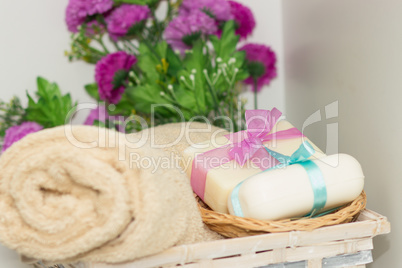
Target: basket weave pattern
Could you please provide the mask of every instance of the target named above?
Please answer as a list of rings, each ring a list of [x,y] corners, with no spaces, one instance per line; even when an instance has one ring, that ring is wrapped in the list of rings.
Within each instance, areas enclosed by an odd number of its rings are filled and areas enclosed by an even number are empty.
[[[228,238],[242,237],[267,233],[273,233],[295,231],[310,231],[321,227],[334,225],[344,223],[348,223],[356,220],[360,212],[365,208],[367,199],[365,192],[363,191],[355,200],[332,213],[316,218],[303,218],[295,220],[288,219],[273,221],[264,221],[248,218],[244,218],[216,212],[212,210],[198,197],[197,197],[199,209],[201,213],[204,223],[212,230]]]

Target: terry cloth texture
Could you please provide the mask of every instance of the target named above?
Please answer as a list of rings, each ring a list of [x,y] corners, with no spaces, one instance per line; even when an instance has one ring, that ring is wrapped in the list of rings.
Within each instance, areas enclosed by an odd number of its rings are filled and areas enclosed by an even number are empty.
[[[182,155],[183,151],[193,144],[198,144],[206,141],[210,141],[230,133],[225,130],[208,124],[196,122],[186,122],[184,123],[173,123],[159,126],[152,128],[146,129],[138,133],[132,134],[129,135],[129,139],[135,141],[141,141],[139,140],[147,141],[153,148],[160,148],[172,155],[172,154],[177,157],[177,159],[183,160]],[[180,161],[180,165],[187,165],[190,163],[187,163]]]
[[[27,136],[8,149],[0,158],[0,241],[5,245],[30,258],[41,259],[51,262],[63,262],[84,261],[114,263],[126,262],[157,253],[176,245],[218,239],[218,235],[207,229],[203,224],[186,175],[174,165],[160,167],[150,163],[157,163],[158,159],[169,158],[165,150],[152,148],[150,143],[146,142],[138,146],[128,140],[129,136],[113,131],[100,128],[84,126],[73,126],[71,133],[67,130],[72,126],[44,130]],[[180,151],[184,143],[180,143],[174,150]]]

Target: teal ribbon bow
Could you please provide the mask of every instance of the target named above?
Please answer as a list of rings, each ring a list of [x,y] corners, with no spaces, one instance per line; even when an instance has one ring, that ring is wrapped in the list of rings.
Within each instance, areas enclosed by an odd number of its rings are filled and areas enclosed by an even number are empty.
[[[279,168],[283,165],[286,166],[297,164],[301,165],[305,169],[307,173],[313,190],[314,196],[314,201],[313,208],[307,216],[311,217],[315,215],[324,208],[327,200],[327,192],[324,178],[320,169],[314,162],[307,159],[315,153],[315,151],[311,144],[307,142],[303,142],[299,148],[290,156],[284,155],[271,150],[265,147],[268,153],[278,160],[281,164],[266,170],[262,172],[264,172]],[[237,185],[233,190],[231,196],[231,200],[234,212],[236,216],[244,217],[244,215],[240,204],[239,197],[239,191],[241,186],[248,178]]]

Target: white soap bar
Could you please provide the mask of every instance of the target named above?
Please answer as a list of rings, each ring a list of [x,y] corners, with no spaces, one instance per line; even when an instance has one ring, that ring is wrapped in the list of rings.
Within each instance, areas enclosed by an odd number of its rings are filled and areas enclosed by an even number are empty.
[[[241,166],[233,161],[231,161],[218,167],[211,169],[207,174],[204,198],[204,202],[210,206],[215,211],[223,213],[229,213],[227,205],[227,200],[232,190],[237,184],[251,176],[259,173],[262,170],[249,161],[246,165]],[[314,155],[309,159],[317,159],[326,155],[306,137],[295,138],[284,140],[278,139],[264,143],[265,146],[270,149],[279,153],[290,156],[292,154],[299,148],[303,141],[309,142],[315,150]],[[200,144],[195,144],[186,149],[183,153],[183,165],[189,178],[191,178],[192,168],[192,163],[196,155],[230,143],[228,139],[224,137],[220,137]],[[272,132],[276,132],[289,129],[294,127],[287,121],[283,120],[278,122]]]
[[[314,202],[314,196],[312,187],[306,170],[300,164],[295,164],[279,169],[275,169],[260,173],[249,178],[241,185],[238,196],[240,205],[245,218],[246,217],[262,220],[274,220],[283,219],[301,216],[308,214],[312,209]],[[344,154],[336,154],[312,161],[320,168],[327,188],[327,201],[324,210],[338,207],[352,201],[359,196],[363,189],[364,185],[364,176],[360,165],[356,159],[351,156]],[[230,214],[234,214],[231,198],[229,195],[228,204]]]

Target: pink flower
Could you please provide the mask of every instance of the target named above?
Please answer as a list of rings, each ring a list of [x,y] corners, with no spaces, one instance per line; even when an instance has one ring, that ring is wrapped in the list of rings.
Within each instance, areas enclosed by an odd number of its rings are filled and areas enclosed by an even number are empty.
[[[108,31],[113,39],[117,39],[119,37],[125,36],[133,26],[149,18],[150,14],[150,9],[146,6],[124,4],[119,7],[113,10],[110,15],[106,18],[107,26]]]
[[[120,50],[119,52],[109,54],[101,59],[96,65],[95,72],[95,79],[98,85],[100,98],[105,101],[116,104],[120,101],[121,97],[125,90],[125,85],[120,85],[116,86],[113,82],[115,78],[115,76],[119,71],[128,72],[131,68],[137,61],[136,57]]]
[[[7,132],[6,133],[2,150],[3,153],[5,151],[10,147],[16,142],[20,140],[29,134],[37,132],[43,129],[44,128],[40,125],[34,122],[25,122],[18,126],[15,126],[11,127],[5,131]]]
[[[236,34],[240,35],[240,39],[246,39],[252,32],[256,25],[256,24],[253,13],[252,12],[249,8],[237,2],[233,1],[227,1],[230,5],[231,9],[231,13],[233,17],[237,24]]]
[[[233,18],[231,12],[230,4],[225,0],[184,0],[180,8],[180,15],[187,15],[197,10],[202,11],[218,21],[227,21]]]
[[[251,76],[243,82],[250,85],[254,85],[254,76],[258,76],[257,81],[258,84],[257,89],[252,89],[255,90],[260,91],[264,85],[268,85],[272,79],[277,76],[276,63],[276,56],[270,47],[264,45],[258,44],[254,44],[250,43],[245,45],[238,50],[242,50],[246,52],[246,58],[248,62],[250,71]],[[250,68],[251,65],[254,68]],[[259,69],[256,71],[254,70]]]
[[[192,42],[196,40],[204,35],[208,35],[216,33],[217,27],[214,20],[204,13],[199,11],[194,11],[190,14],[186,15],[181,15],[171,21],[165,30],[164,35],[167,42],[175,49],[177,49],[183,52],[187,49],[191,49]]]
[[[65,19],[68,27],[68,30],[75,33],[78,32],[78,27],[84,23],[88,17],[97,14],[101,14],[106,12],[110,10],[113,6],[113,0],[70,0],[66,9],[66,15]]]

